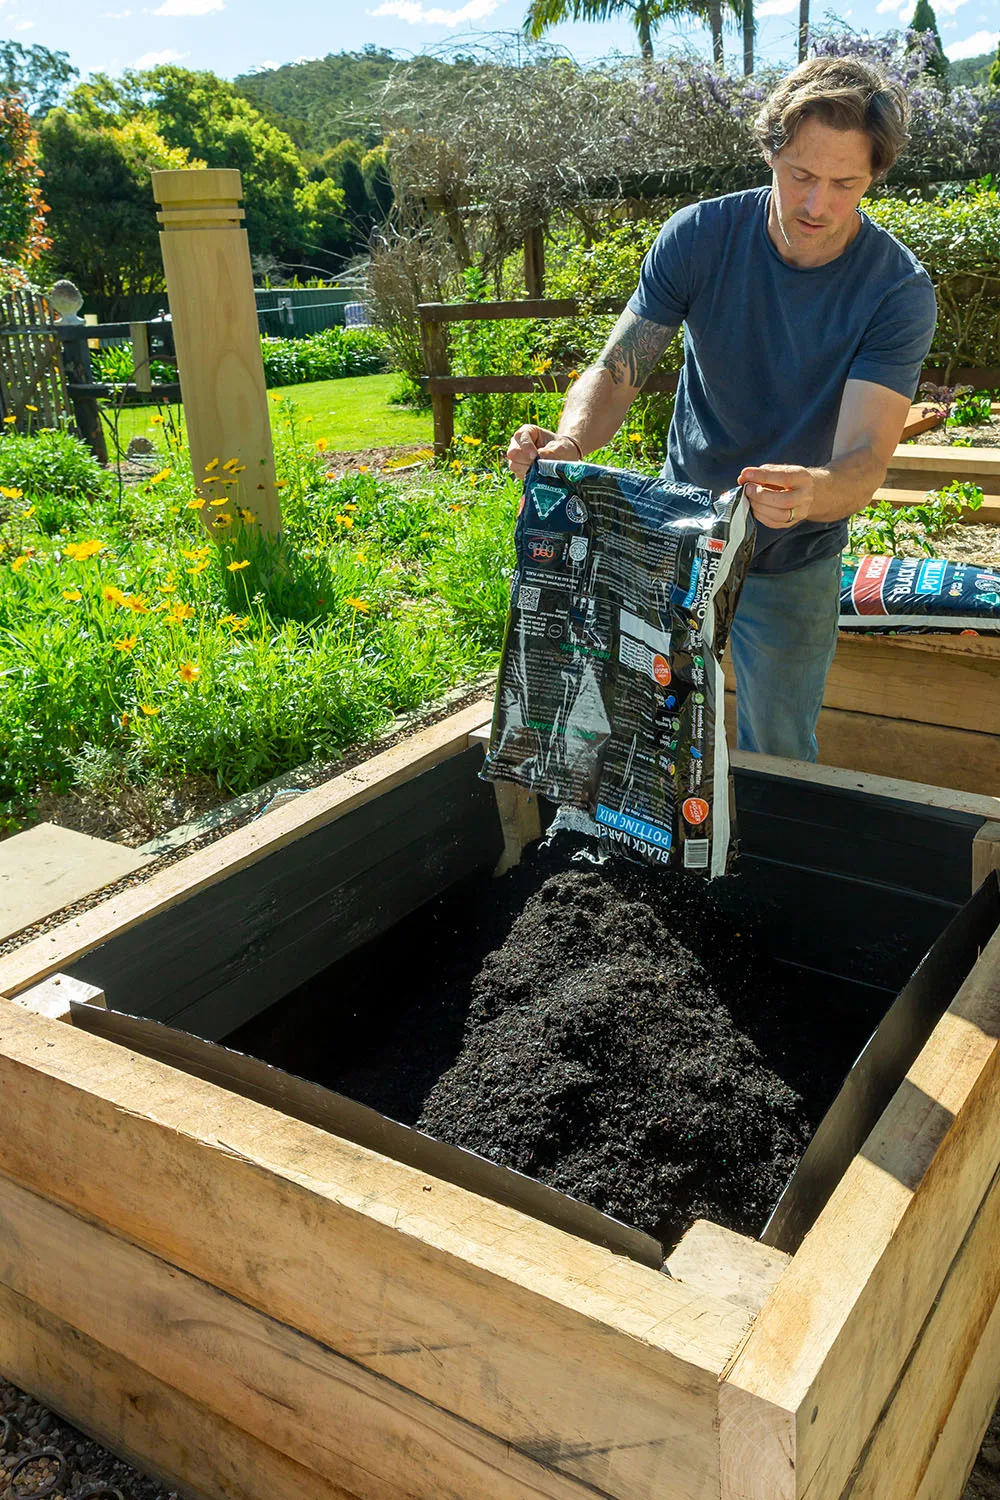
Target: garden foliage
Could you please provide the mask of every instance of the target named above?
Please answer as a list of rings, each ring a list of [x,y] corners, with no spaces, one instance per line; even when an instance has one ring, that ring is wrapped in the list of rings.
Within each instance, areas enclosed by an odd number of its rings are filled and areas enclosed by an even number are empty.
[[[506,617],[511,532],[519,491],[507,475],[446,474],[395,485],[367,472],[332,481],[292,402],[276,404],[275,432],[285,531],[281,554],[241,519],[192,495],[186,451],[176,446],[166,467],[120,497],[77,440],[54,434],[0,436],[0,815],[25,816],[37,789],[174,783],[192,774],[210,775],[225,791],[243,791],[315,757],[324,758],[379,731],[391,720],[494,665]],[[220,498],[242,492],[221,487],[225,465],[216,465]],[[49,496],[44,516],[31,496]]]
[[[45,216],[47,206],[42,197],[32,123],[20,95],[0,95],[0,287],[24,284],[25,278],[24,267],[36,262],[49,243],[46,233]]]

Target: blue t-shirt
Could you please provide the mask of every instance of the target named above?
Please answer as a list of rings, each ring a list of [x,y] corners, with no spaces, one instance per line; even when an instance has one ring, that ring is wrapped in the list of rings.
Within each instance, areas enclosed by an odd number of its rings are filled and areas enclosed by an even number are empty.
[[[861,212],[859,232],[839,257],[815,269],[792,266],[780,256],[767,231],[769,186],[696,203],[677,211],[664,225],[644,261],[639,284],[628,305],[635,314],[661,325],[685,325],[685,349],[663,476],[720,492],[732,488],[742,467],[772,462],[819,466],[830,461],[845,381],[850,378],[874,382],[912,399],[935,328],[936,304],[931,280],[913,253]],[[758,526],[754,572],[783,573],[840,552],[847,540],[847,522],[804,522],[788,531]]]

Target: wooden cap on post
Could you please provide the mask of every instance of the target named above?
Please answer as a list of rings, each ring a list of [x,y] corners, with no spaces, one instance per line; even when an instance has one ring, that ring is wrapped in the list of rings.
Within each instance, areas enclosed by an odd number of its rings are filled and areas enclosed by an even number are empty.
[[[159,206],[160,238],[195,485],[207,505],[202,513],[209,534],[219,541],[232,538],[237,509],[251,512],[263,530],[276,535],[281,526],[269,416],[248,242],[243,220],[241,176],[237,169],[197,169],[153,171],[152,188]],[[207,504],[227,499],[226,507]]]

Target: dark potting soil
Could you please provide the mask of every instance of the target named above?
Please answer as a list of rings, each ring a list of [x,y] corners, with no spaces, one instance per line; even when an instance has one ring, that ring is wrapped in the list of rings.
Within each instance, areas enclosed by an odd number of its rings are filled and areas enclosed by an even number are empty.
[[[890,998],[883,992],[803,973],[773,961],[749,919],[734,917],[704,880],[641,867],[613,857],[597,867],[566,846],[532,850],[521,866],[500,880],[474,876],[227,1037],[227,1044],[330,1087],[407,1124],[537,1178],[671,1244],[696,1217],[707,1217],[744,1233],[758,1235],[801,1153]]]

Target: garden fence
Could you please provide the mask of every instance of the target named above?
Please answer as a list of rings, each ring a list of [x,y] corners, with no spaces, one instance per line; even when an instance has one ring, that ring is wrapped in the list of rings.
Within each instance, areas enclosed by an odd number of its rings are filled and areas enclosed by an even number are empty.
[[[51,327],[52,319],[47,302],[37,291],[19,289],[0,295],[0,416],[16,418],[19,426],[54,427],[62,425],[71,415],[60,356],[59,341]]]
[[[575,299],[525,299],[491,302],[424,303],[418,306],[426,374],[421,379],[421,388],[431,397],[435,455],[442,456],[450,450],[454,435],[454,410],[456,397],[465,394],[502,394],[565,391],[573,381],[568,371],[539,374],[496,374],[488,376],[456,376],[452,374],[446,325],[455,322],[572,318],[584,311]],[[920,381],[991,390],[1000,387],[1000,365],[989,367],[943,369],[925,366]],[[642,387],[644,393],[670,393],[677,389],[679,371],[659,371],[650,376]],[[586,312],[620,313],[623,307],[618,302],[589,305]]]

